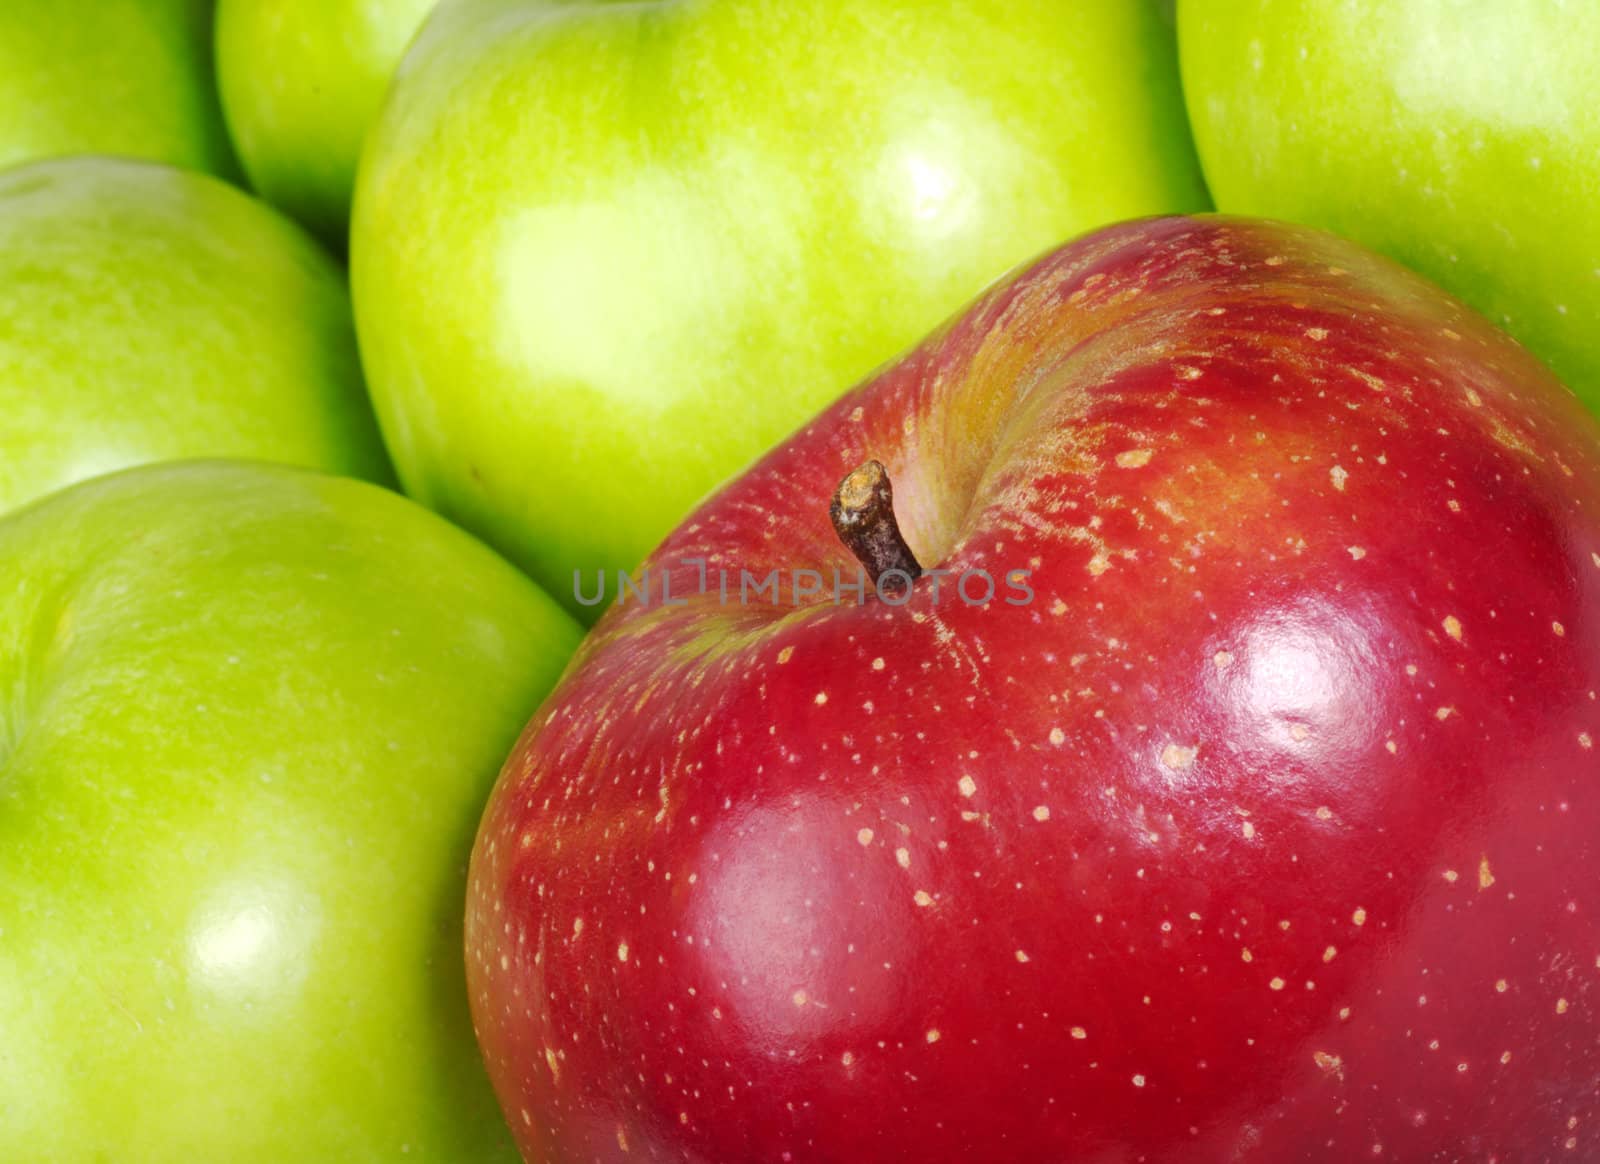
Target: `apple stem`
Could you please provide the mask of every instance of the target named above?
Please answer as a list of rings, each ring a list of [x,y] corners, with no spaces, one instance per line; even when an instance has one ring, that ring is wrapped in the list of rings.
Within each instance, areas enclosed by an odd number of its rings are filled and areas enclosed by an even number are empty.
[[[885,467],[875,459],[866,462],[844,477],[838,486],[829,507],[829,515],[836,534],[867,571],[880,595],[897,598],[906,593],[912,581],[923,573],[923,569],[906,543],[894,514],[892,487]]]

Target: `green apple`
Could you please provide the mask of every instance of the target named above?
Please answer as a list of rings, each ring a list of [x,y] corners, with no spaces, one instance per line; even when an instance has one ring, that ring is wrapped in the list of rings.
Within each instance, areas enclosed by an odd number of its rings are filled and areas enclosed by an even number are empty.
[[[1065,237],[1116,218],[1200,207],[1205,199],[1183,116],[1170,31],[1148,1],[1071,5],[1055,0],[682,0],[552,5],[546,0],[467,0],[437,10],[414,42],[365,146],[352,223],[352,272],[359,334],[379,419],[407,491],[490,540],[572,607],[574,570],[630,568],[701,496],[882,361],[894,356],[1006,269]]]
[[[38,157],[93,153],[140,157],[229,176],[237,171],[214,85],[212,49],[212,0],[4,0],[0,5],[0,168]]]
[[[331,241],[344,239],[361,145],[409,40],[438,0],[219,0],[216,15],[216,55],[218,80],[227,123],[252,186],[267,199]]]
[[[1220,209],[1317,224],[1364,242],[1420,270],[1482,311],[1540,355],[1594,408],[1600,408],[1600,346],[1593,338],[1600,307],[1600,55],[1600,4],[1521,4],[1479,0],[1182,0],[1178,11],[1183,80],[1206,177]]]
[[[390,473],[362,383],[346,287],[338,267],[301,230],[263,204],[215,179],[150,163],[98,158],[45,160],[0,172],[0,468],[0,512],[87,476],[142,462],[198,456],[237,456],[294,463],[384,481]]]
[[[421,1160],[473,1164],[516,1159],[478,1058],[468,1017],[460,949],[465,867],[479,814],[503,757],[577,642],[577,627],[553,601],[482,544],[398,495],[358,481],[260,463],[192,462],[139,467],[57,493],[0,523],[0,882],[0,1160],[57,1164]]]

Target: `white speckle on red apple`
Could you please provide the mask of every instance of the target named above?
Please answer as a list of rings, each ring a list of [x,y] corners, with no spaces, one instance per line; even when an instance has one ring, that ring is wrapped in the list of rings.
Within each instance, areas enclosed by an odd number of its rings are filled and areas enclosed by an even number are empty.
[[[1161,755],[1161,761],[1165,767],[1173,771],[1184,771],[1193,766],[1199,751],[1198,746],[1185,746],[1174,743],[1168,743],[1163,749]]]

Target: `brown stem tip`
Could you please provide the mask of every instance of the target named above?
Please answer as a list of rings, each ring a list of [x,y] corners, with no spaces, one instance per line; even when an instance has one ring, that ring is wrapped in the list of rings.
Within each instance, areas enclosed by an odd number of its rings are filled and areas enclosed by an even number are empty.
[[[894,513],[892,487],[884,466],[878,460],[869,460],[843,478],[836,490],[829,509],[831,521],[838,537],[864,567],[880,594],[893,598],[901,597],[923,570],[903,537]]]

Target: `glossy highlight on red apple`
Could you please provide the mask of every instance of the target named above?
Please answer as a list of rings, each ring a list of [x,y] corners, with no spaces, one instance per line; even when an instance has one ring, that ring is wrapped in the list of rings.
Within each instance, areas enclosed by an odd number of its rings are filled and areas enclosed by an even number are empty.
[[[885,465],[905,541],[924,567],[1030,569],[1030,604],[933,602],[922,578],[907,603],[613,606],[517,746],[486,812],[470,871],[466,958],[476,1028],[503,1107],[528,1161],[1093,1162],[1545,1160],[1594,1157],[1600,1071],[1600,761],[1600,442],[1594,422],[1535,359],[1428,283],[1331,235],[1247,219],[1169,218],[1119,225],[1072,243],[998,285],[924,344],[843,399],[692,514],[649,561],[687,594],[695,568],[854,570],[827,514],[841,477],[873,458]]]

